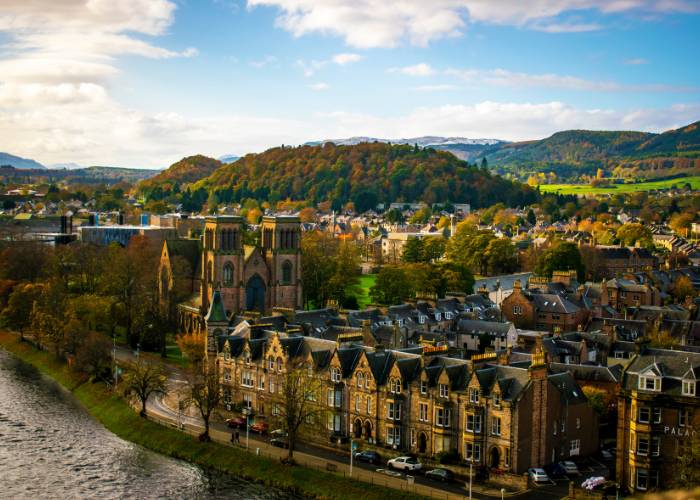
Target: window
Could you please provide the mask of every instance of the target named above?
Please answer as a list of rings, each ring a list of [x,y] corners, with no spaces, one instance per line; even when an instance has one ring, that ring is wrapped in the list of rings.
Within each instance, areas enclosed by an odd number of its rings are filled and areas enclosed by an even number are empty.
[[[696,382],[693,380],[683,380],[682,383],[682,394],[685,396],[694,396],[696,392]]]
[[[428,404],[426,403],[420,403],[419,406],[419,421],[427,422],[428,420]]]
[[[233,267],[230,263],[226,263],[223,268],[223,285],[227,287],[229,287],[233,285]]]
[[[660,377],[648,376],[639,376],[639,384],[638,388],[642,390],[655,391],[661,391],[661,381]]]
[[[661,408],[655,407],[657,408],[652,408],[652,419],[653,423],[661,423]]]
[[[357,394],[356,393],[355,400],[355,411],[358,412],[360,411],[361,403],[361,395]]]
[[[369,396],[367,396],[366,399],[366,411],[368,415],[371,414],[372,410],[372,398]]]
[[[291,262],[289,261],[285,261],[282,266],[282,282],[285,286],[286,285],[290,284],[292,281],[292,273],[293,267]]]
[[[331,369],[331,380],[336,383],[339,383],[341,380],[341,373],[339,369],[335,367]]]
[[[437,407],[436,410],[436,417],[435,422],[438,427],[450,427],[450,419],[451,413],[450,409],[442,408]]]
[[[576,429],[579,430],[581,429],[581,421],[580,417],[577,417],[576,420]]]
[[[388,427],[387,430],[387,444],[390,445],[399,447],[401,444],[401,427]]]
[[[492,420],[492,428],[491,430],[493,435],[500,435],[501,433],[501,418],[497,417],[493,417]]]
[[[639,436],[637,442],[637,454],[641,456],[647,456],[649,451],[649,441],[648,437]]]
[[[449,389],[448,385],[444,384],[439,384],[439,393],[440,397],[444,398],[448,398],[449,396]]]
[[[264,390],[265,388],[265,379],[264,375],[261,374],[259,377],[258,382],[258,386],[259,390]]]
[[[469,391],[469,399],[470,403],[477,404],[479,403],[479,389],[477,388],[471,388]]]
[[[364,384],[364,374],[361,372],[360,372],[357,377],[357,387],[361,388]]]
[[[269,380],[269,391],[270,393],[274,393],[275,391],[275,384],[273,379],[271,377]]]
[[[282,372],[282,370],[283,362],[281,357],[278,357],[277,360],[277,368],[278,372]]]
[[[566,422],[567,421],[563,420],[561,422],[561,431],[563,434],[566,430]]]
[[[254,386],[254,382],[252,372],[247,370],[244,370],[241,375],[241,385],[245,387],[252,387]]]
[[[315,402],[316,400],[316,392],[312,389],[310,389],[306,391],[305,396],[306,400],[309,401]]]
[[[465,448],[465,456],[466,460],[474,462],[479,463],[481,459],[481,443],[473,443],[467,442]]]
[[[387,405],[387,415],[388,419],[393,420],[401,420],[401,403],[397,402],[388,402]]]
[[[420,383],[420,393],[422,394],[426,394],[427,392],[427,384],[428,386],[427,380],[421,380]]]
[[[688,425],[689,419],[689,415],[688,411],[683,410],[679,410],[678,415],[678,424],[680,427],[684,427]]]
[[[466,431],[474,433],[481,433],[481,425],[482,421],[481,419],[481,415],[467,414]]]
[[[275,362],[273,356],[269,356],[268,358],[269,368],[270,370],[274,370],[275,366]]]
[[[231,379],[231,370],[229,369],[225,369],[223,373],[223,376],[224,382],[229,382]]]
[[[637,469],[636,480],[636,488],[640,490],[647,490],[648,486],[648,471],[645,469]]]
[[[314,415],[312,414],[307,414],[305,418],[306,424],[314,425]]]
[[[401,381],[397,379],[391,379],[390,382],[390,392],[393,393],[401,393]]]
[[[415,446],[417,442],[416,438],[416,434],[415,429],[411,429],[410,432],[410,438],[411,446]]]
[[[558,425],[557,421],[555,419],[553,427],[553,435],[557,435]]]
[[[639,410],[639,414],[638,421],[641,423],[649,423],[650,419],[650,408],[646,407],[640,407]]]
[[[328,389],[327,392],[327,403],[330,407],[334,406],[335,397],[334,394],[335,391],[332,389]]]
[[[504,457],[504,466],[506,469],[510,468],[511,452],[510,448],[506,448],[505,450]]]
[[[575,439],[570,441],[570,447],[569,454],[570,456],[574,456],[579,455],[580,451],[580,443],[581,445],[580,439]]]
[[[246,365],[250,364],[251,360],[251,356],[249,351],[246,351],[244,354],[244,361]]]
[[[277,402],[273,404],[272,413],[275,417],[276,416],[280,415],[280,406]]]
[[[493,404],[495,408],[500,408],[501,402],[501,398],[500,393],[494,393],[493,398]]]
[[[342,391],[338,390],[334,391],[334,406],[339,409],[342,405]]]
[[[424,324],[425,322],[426,316],[420,315],[419,318],[419,322],[420,324]]]
[[[224,358],[227,362],[230,358],[230,352],[227,350],[225,350],[224,353]]]
[[[513,314],[516,315],[521,315],[523,312],[522,306],[516,305],[514,305],[513,308]]]
[[[659,436],[653,436],[651,440],[651,452],[652,456],[656,457],[660,456],[660,444],[661,444]]]
[[[244,407],[248,408],[249,410],[252,409],[252,395],[250,394],[244,394],[243,399],[243,403]]]

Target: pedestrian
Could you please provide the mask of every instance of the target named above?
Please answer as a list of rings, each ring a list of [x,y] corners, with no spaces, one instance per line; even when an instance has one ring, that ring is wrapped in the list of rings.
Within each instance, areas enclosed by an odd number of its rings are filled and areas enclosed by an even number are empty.
[[[235,433],[235,437],[236,443],[240,444],[240,434],[238,430],[236,430]]]
[[[232,444],[235,443],[235,432],[232,432],[231,439],[232,440],[230,440]]]

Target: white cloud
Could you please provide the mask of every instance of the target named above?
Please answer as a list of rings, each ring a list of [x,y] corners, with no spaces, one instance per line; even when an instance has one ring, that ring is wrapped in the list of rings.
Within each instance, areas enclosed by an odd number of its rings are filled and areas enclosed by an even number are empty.
[[[627,65],[644,65],[649,63],[650,62],[646,59],[642,58],[631,58],[633,59],[628,59],[623,62]]]
[[[309,85],[309,89],[316,91],[324,91],[329,89],[329,85],[323,82],[319,82],[314,84]]]
[[[332,58],[332,62],[338,65],[344,65],[360,61],[363,57],[361,55],[353,53],[341,53],[333,56]]]
[[[603,14],[624,13],[650,13],[658,15],[676,12],[692,12],[700,10],[700,6],[696,0],[535,0],[531,1],[515,0],[403,0],[400,5],[382,0],[247,0],[248,7],[264,6],[275,7],[280,11],[275,24],[298,37],[313,33],[331,34],[343,38],[348,45],[361,48],[378,47],[392,47],[407,41],[415,45],[425,45],[433,40],[461,34],[469,22],[478,22],[518,26],[552,32],[588,31],[599,28],[595,23],[560,22],[555,19],[562,14],[590,9],[596,10]]]
[[[436,72],[432,67],[425,63],[420,63],[418,64],[409,66],[389,68],[387,71],[390,73],[398,73],[410,76],[419,77],[431,76]]]
[[[421,92],[437,92],[458,90],[459,88],[458,86],[450,84],[437,84],[433,85],[424,85],[413,87],[413,90]]]
[[[249,65],[253,68],[260,69],[276,62],[277,62],[277,58],[271,55],[267,55],[262,58],[257,60],[250,61]]]
[[[515,72],[503,69],[484,70],[480,69],[452,69],[445,70],[446,75],[453,76],[470,83],[520,88],[524,87],[555,88],[583,91],[608,92],[696,92],[700,91],[700,87],[679,86],[660,84],[624,84],[612,81],[596,80],[590,80],[572,76],[553,74],[535,74],[520,72]]]

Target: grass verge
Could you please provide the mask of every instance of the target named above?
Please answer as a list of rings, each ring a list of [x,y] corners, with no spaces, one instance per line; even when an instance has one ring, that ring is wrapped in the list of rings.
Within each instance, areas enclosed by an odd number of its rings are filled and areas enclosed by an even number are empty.
[[[665,190],[673,188],[681,188],[688,183],[694,191],[700,189],[700,176],[689,176],[686,177],[656,181],[652,181],[624,184],[613,184],[608,187],[593,187],[587,184],[543,184],[539,186],[541,192],[546,193],[555,193],[565,195],[575,194],[576,195],[609,194],[623,194],[643,191],[660,190]]]
[[[331,474],[300,467],[289,467],[274,461],[215,443],[201,443],[191,436],[139,417],[121,398],[102,384],[85,382],[84,378],[74,372],[66,365],[56,360],[52,354],[33,348],[30,344],[19,342],[18,337],[11,333],[0,331],[0,346],[52,378],[71,391],[84,407],[109,430],[120,437],[156,452],[273,487],[319,499],[408,500],[422,497],[388,488],[348,479]]]
[[[361,309],[366,307],[367,305],[371,303],[370,290],[374,285],[376,281],[376,274],[368,274],[359,276],[358,284],[358,288],[360,292],[356,297],[359,305]]]

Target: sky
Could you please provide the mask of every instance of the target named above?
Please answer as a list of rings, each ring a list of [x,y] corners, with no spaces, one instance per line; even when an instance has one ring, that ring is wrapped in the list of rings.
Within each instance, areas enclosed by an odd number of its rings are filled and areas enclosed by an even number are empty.
[[[104,0],[0,0],[0,150],[47,164],[65,162],[93,165],[161,168],[192,154],[214,156],[252,153],[283,144],[296,145],[307,141],[355,136],[398,138],[432,135],[524,140],[544,138],[559,130],[575,129],[663,131],[700,120],[700,0]]]

